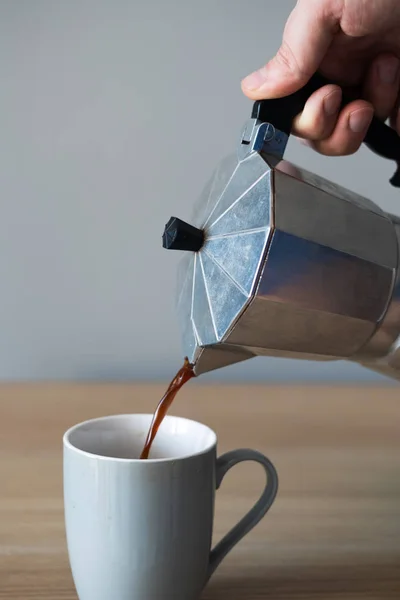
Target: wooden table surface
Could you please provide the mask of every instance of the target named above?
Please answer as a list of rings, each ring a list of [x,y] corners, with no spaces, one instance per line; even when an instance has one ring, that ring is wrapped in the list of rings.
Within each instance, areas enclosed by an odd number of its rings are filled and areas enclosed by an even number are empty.
[[[204,592],[203,600],[247,600],[305,598],[381,600],[400,597],[400,400],[398,387],[305,387],[201,386],[198,381],[190,383],[177,399],[172,412],[205,422],[218,432],[220,452],[237,447],[253,447],[267,454],[274,462],[280,475],[280,489],[276,502],[264,521],[235,548],[220,567]],[[62,482],[62,433],[72,424],[101,415],[126,412],[152,412],[164,388],[159,385],[2,385],[0,391],[0,599],[5,600],[76,600],[66,549],[63,519]],[[215,541],[240,518],[261,491],[263,479],[259,465],[243,464],[229,472],[217,497],[215,525]]]

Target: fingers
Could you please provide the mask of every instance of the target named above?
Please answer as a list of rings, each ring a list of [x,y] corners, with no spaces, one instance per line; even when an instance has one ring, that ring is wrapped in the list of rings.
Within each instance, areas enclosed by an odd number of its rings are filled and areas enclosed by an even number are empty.
[[[349,104],[341,111],[332,134],[324,139],[312,142],[312,147],[321,154],[329,156],[343,156],[355,153],[359,148],[363,141],[374,114],[373,106],[364,100],[358,100]]]
[[[342,96],[341,88],[335,85],[327,85],[315,92],[308,100],[301,114],[296,117],[293,124],[292,133],[297,136],[305,138],[314,141],[318,141],[328,137],[332,134],[338,117]]]
[[[281,97],[292,93],[303,87],[318,68],[337,30],[340,19],[340,15],[331,14],[328,9],[332,3],[325,0],[299,0],[295,8],[290,15],[285,27],[281,46],[276,55],[268,64],[250,75],[242,81],[242,90],[250,98],[254,100]]]
[[[370,103],[363,100],[358,100],[349,104],[340,111],[342,95],[340,87],[333,85],[327,85],[315,92],[308,100],[302,113],[296,117],[292,131],[296,136],[310,141],[313,148],[322,154],[335,156],[352,154],[358,150],[364,138],[373,116],[373,108]]]
[[[395,56],[387,54],[381,54],[372,63],[367,74],[364,84],[363,97],[371,103],[374,107],[376,116],[385,122],[393,112],[396,105],[399,91],[400,79],[400,60]]]
[[[312,95],[307,102],[303,111],[295,120],[293,133],[299,137],[309,140],[313,148],[322,154],[331,156],[348,155],[357,151],[363,141],[374,114],[380,119],[386,121],[391,116],[391,125],[400,134],[400,117],[398,106],[400,79],[400,60],[395,56],[388,54],[381,54],[373,61],[366,76],[363,86],[363,96],[365,100],[360,100],[353,102],[347,106],[339,113],[338,108],[334,113],[336,97],[335,86],[325,86]],[[326,109],[331,106],[331,113]]]

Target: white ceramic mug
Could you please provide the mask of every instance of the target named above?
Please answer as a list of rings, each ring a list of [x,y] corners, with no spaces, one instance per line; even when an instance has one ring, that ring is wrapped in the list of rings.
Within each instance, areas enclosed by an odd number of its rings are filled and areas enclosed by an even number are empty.
[[[204,424],[168,415],[159,429],[148,460],[139,460],[152,415],[137,414],[111,416],[87,421],[71,428],[64,434],[64,498],[67,541],[72,572],[79,600],[197,600],[208,579],[233,546],[259,522],[273,503],[277,492],[278,480],[275,468],[265,456],[253,450],[245,449],[234,450],[216,458],[217,436]],[[256,504],[211,552],[215,491],[230,468],[243,461],[256,461],[264,467],[267,478],[265,489]]]

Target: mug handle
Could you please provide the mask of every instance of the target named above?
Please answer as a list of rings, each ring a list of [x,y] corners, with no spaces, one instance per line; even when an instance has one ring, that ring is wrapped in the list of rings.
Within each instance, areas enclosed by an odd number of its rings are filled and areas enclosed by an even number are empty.
[[[207,582],[221,562],[237,543],[258,524],[265,515],[271,506],[277,494],[278,488],[278,477],[276,469],[267,457],[257,451],[249,449],[236,449],[220,456],[216,462],[216,489],[218,490],[226,473],[234,466],[245,461],[253,461],[262,465],[265,471],[267,478],[267,483],[259,499],[256,503],[249,511],[222,539],[210,552],[209,564],[207,576]]]

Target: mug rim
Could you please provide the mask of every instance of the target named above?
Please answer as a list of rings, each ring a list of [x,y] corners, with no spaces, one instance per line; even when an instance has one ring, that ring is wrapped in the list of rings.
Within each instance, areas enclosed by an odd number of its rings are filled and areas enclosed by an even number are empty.
[[[81,427],[87,425],[116,418],[121,419],[128,417],[147,417],[151,420],[153,417],[153,413],[124,413],[120,414],[110,414],[85,420],[72,426],[65,431],[63,435],[63,444],[64,448],[86,457],[104,461],[137,464],[147,464],[167,463],[187,460],[199,456],[204,455],[208,453],[217,446],[217,435],[214,430],[204,423],[189,418],[172,415],[166,415],[163,421],[167,421],[174,420],[199,425],[208,430],[212,437],[212,442],[202,450],[174,457],[141,459],[139,458],[126,458],[106,456],[83,450],[72,444],[69,438],[73,433]]]

